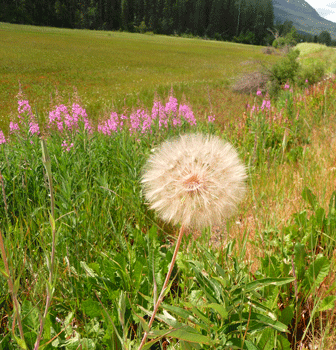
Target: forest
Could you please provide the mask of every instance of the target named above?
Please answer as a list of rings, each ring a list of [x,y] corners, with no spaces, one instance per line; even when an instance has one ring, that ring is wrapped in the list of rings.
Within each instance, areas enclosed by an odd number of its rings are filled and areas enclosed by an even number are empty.
[[[0,22],[67,28],[72,28],[98,30],[119,30],[131,32],[152,32],[156,34],[200,36],[220,40],[235,41],[250,44],[265,45],[271,42],[272,34],[266,29],[274,27],[274,16],[272,0],[0,0]]]

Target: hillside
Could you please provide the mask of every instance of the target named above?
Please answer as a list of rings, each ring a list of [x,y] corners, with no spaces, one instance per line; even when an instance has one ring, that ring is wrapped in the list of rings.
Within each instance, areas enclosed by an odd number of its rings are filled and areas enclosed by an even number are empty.
[[[306,1],[302,0],[273,0],[274,11],[275,21],[279,20],[283,23],[286,19],[292,21],[297,30],[309,33],[313,35],[318,35],[320,32],[325,30],[328,31],[333,39],[336,39],[336,23],[332,22],[321,17],[313,7],[309,5]]]

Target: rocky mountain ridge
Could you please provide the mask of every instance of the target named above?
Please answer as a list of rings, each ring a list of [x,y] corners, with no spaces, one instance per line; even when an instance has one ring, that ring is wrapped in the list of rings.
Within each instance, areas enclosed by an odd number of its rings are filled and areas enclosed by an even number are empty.
[[[319,35],[323,31],[328,31],[333,39],[336,39],[336,23],[330,21],[321,17],[315,9],[304,0],[273,0],[273,4],[274,10],[275,21],[279,20],[279,21],[283,22],[286,20],[292,21],[295,27],[298,31],[303,32],[309,33],[313,35]]]

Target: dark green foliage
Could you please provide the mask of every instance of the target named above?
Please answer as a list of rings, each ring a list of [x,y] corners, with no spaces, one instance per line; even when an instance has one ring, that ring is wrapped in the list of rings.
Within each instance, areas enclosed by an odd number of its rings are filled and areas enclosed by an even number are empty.
[[[297,74],[299,70],[300,65],[297,59],[300,53],[299,50],[291,50],[284,59],[276,63],[271,69],[271,81],[277,85],[280,86],[288,82],[293,84],[295,80]]]
[[[329,46],[331,45],[331,36],[329,32],[327,31],[323,31],[319,34],[318,38],[318,42],[326,45]]]
[[[210,37],[220,40],[232,40],[234,36],[248,35],[248,39],[243,39],[238,42],[247,42],[260,45],[266,43],[267,28],[273,27],[273,20],[274,16],[272,0],[187,0],[61,0],[50,0],[46,1],[38,0],[0,0],[2,10],[0,14],[0,21],[15,23],[74,28],[98,29],[103,30],[119,30],[144,32],[148,30],[158,33],[171,35],[175,33]],[[142,29],[138,28],[143,21]]]

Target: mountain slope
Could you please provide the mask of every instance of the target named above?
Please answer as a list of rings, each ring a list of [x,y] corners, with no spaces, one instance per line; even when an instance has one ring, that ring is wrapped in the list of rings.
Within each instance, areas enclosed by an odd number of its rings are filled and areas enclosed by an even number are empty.
[[[274,11],[275,21],[279,20],[283,23],[286,19],[292,21],[297,30],[309,33],[313,35],[319,35],[321,31],[328,31],[333,39],[336,39],[336,23],[332,22],[321,17],[313,7],[303,0],[273,0]]]

